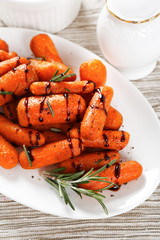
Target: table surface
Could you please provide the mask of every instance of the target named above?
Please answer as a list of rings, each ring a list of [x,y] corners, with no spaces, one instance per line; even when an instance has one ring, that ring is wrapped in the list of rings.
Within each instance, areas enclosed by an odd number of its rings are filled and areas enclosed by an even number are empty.
[[[156,240],[160,239],[160,185],[149,199],[138,207],[129,212],[109,219],[93,220],[78,220],[66,219],[42,213],[38,211],[29,208],[13,201],[2,195],[0,195],[0,239],[57,239],[107,239],[145,239]],[[63,37],[80,45],[92,51],[98,55],[103,57],[97,42],[96,33],[96,25],[99,14],[105,2],[104,0],[83,0],[80,13],[76,20],[67,28],[55,35]],[[150,75],[142,79],[138,80],[132,82],[143,94],[147,99],[154,109],[158,117],[160,118],[160,61],[158,61],[156,68]],[[5,24],[0,20],[0,26],[5,26]]]

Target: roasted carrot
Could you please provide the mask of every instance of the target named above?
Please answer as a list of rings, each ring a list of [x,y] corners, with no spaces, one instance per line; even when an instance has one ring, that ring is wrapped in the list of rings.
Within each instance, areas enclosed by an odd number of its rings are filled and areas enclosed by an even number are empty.
[[[105,124],[108,108],[109,110],[110,103],[112,99],[113,95],[113,90],[111,87],[107,86],[103,87],[101,87],[98,89],[96,91],[90,102],[88,107],[85,113],[83,120],[81,124],[81,128],[80,128],[82,140],[84,138],[89,140],[93,140],[98,138],[102,133]]]
[[[51,131],[44,131],[43,134],[45,138],[45,143],[47,144],[51,143],[56,142],[67,139],[67,136],[65,134],[53,132]]]
[[[64,73],[68,68],[67,66],[62,63],[53,63],[36,59],[31,59],[29,60],[31,65],[34,69],[36,73],[37,74],[40,81],[48,81],[53,77],[57,70],[59,70],[58,73],[59,74]],[[69,77],[64,80],[65,81],[75,81],[76,79],[76,75]],[[70,69],[67,74],[70,74],[74,72]]]
[[[7,104],[6,104],[2,107],[4,115],[9,119],[15,122],[17,122],[18,118],[17,114],[17,110],[16,110],[19,100],[16,100],[11,102]]]
[[[35,36],[34,36],[31,41],[30,43],[30,47],[32,51],[35,56],[35,57],[44,58],[47,60],[45,61],[54,62],[58,62],[62,63],[62,60],[51,38],[46,34],[39,34]]]
[[[135,161],[128,161],[119,164],[113,165],[110,167],[99,173],[98,176],[105,177],[107,177],[106,181],[112,182],[118,185],[122,185],[123,184],[131,181],[136,179],[140,177],[142,173],[142,165]],[[84,184],[80,184],[79,187],[87,189],[96,190],[101,189],[108,186],[109,184],[109,183],[97,181],[91,181],[88,183]],[[94,170],[93,172],[95,172]]]
[[[0,79],[0,89],[1,93],[6,92],[10,92],[11,94],[0,95],[0,106],[2,106],[7,103],[12,101],[13,100],[15,96],[20,96],[25,94],[29,87],[31,83],[38,80],[37,76],[35,72],[30,65],[24,64],[23,64],[3,75]]]
[[[18,164],[18,153],[14,147],[10,144],[0,135],[0,166],[1,166],[6,169],[10,169],[14,167]]]
[[[37,97],[39,96],[33,97],[23,98],[19,103],[17,109],[18,113],[18,117],[20,125],[24,127],[32,125],[42,125],[47,124],[62,123],[80,121],[82,118],[86,109],[86,105],[84,100],[80,95],[72,94],[67,94],[67,93],[63,95],[62,94],[58,95],[52,95],[44,97]]]
[[[31,83],[30,90],[34,95],[56,94],[63,93],[72,93],[81,94],[81,93],[85,94],[90,93],[94,91],[94,84],[93,82],[85,81],[78,81],[76,82],[61,82],[57,83],[51,82],[36,82],[32,84]]]
[[[120,161],[120,155],[118,151],[106,151],[104,152],[98,152],[84,153],[81,155],[72,159],[67,160],[58,164],[58,168],[65,167],[66,169],[62,172],[65,173],[73,173],[78,172],[83,170],[88,171],[92,168],[97,169],[101,168],[102,166],[106,165],[111,161],[115,159],[117,163],[118,162]]]
[[[4,40],[0,39],[0,50],[3,50],[7,52],[9,51],[9,49],[8,45]]]
[[[0,114],[0,134],[11,143],[16,143],[17,145],[21,145],[25,144],[27,146],[40,146],[44,144],[45,142],[45,138],[43,134],[35,130],[27,128],[23,128],[16,124],[11,121],[4,116]]]
[[[110,106],[108,110],[104,127],[105,130],[117,130],[121,127],[123,120],[123,118],[120,112],[111,106]]]
[[[12,58],[4,61],[0,62],[0,76],[4,75],[4,74],[13,69],[19,65],[28,63],[28,60],[26,58],[17,56],[17,57]]]
[[[57,163],[77,156],[81,154],[83,150],[83,145],[82,145],[80,140],[76,139],[67,139],[69,140],[65,140],[45,145],[39,148],[33,149],[27,149],[28,154],[31,162],[32,162],[32,167],[29,162],[25,151],[22,152],[19,157],[19,161],[23,169],[33,169],[42,167]]]
[[[101,135],[96,139],[93,140],[93,141],[85,139],[81,137],[81,133],[79,129],[75,128],[74,128],[70,130],[67,135],[71,138],[77,138],[82,140],[84,146],[93,148],[108,149],[113,150],[117,150],[117,151],[121,150],[127,145],[129,141],[130,135],[128,132],[124,131],[118,131],[104,130]]]
[[[0,50],[0,62],[11,58],[17,57],[17,53],[15,52],[7,52],[3,50]]]
[[[91,80],[95,83],[97,88],[101,86],[104,86],[106,82],[107,73],[105,65],[99,60],[97,59],[92,59],[90,60],[85,62],[81,64],[80,69],[80,79],[83,80]]]

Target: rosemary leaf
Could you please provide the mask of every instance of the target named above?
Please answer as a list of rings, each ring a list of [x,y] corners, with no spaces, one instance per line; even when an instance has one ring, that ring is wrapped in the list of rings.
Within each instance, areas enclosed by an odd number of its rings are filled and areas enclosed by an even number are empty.
[[[54,113],[51,105],[49,101],[48,100],[46,101],[52,116],[54,117]]]
[[[53,76],[54,77],[58,74],[59,70],[58,68]]]
[[[52,128],[54,127],[50,128],[50,131],[59,133],[63,131],[62,130],[57,128]]]
[[[13,93],[14,92],[4,91],[0,91],[0,95],[12,95]]]
[[[53,77],[49,80],[52,82],[60,82],[67,78],[72,77],[70,76],[75,76],[76,74],[75,73],[67,74],[70,69],[69,67],[65,72],[58,75],[57,74],[59,70],[57,70]]]
[[[98,164],[104,160],[105,159],[100,159],[100,160],[95,163]]]
[[[24,150],[25,152],[30,165],[32,168],[32,162],[29,156],[27,149],[25,145],[23,145]]]
[[[71,92],[69,89],[65,88],[65,89],[67,92]]]

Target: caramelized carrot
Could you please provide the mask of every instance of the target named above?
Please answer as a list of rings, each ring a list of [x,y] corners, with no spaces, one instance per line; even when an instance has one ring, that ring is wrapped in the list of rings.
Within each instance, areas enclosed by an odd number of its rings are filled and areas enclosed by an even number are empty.
[[[106,181],[112,182],[118,185],[122,185],[123,184],[131,181],[136,179],[140,177],[142,173],[142,165],[135,161],[128,161],[119,164],[113,165],[107,169],[106,169],[98,174],[98,176],[105,177],[107,177]],[[110,184],[109,183],[97,181],[91,181],[88,183],[84,184],[80,184],[79,187],[87,189],[96,190],[106,187]],[[93,172],[95,172],[94,170]]]
[[[67,136],[65,134],[53,132],[51,131],[44,131],[43,134],[45,138],[45,143],[47,144],[51,143],[56,142],[67,139]]]
[[[108,110],[108,111],[104,127],[105,130],[117,130],[121,127],[123,120],[123,118],[120,112],[111,106],[110,106]]]
[[[4,40],[0,39],[0,50],[3,50],[7,52],[9,51],[9,49],[8,45]]]
[[[14,167],[18,164],[18,153],[14,147],[10,144],[0,135],[0,166],[1,166],[6,169],[10,169]]]
[[[99,60],[97,59],[92,59],[90,60],[85,62],[81,64],[80,69],[80,79],[83,80],[92,80],[96,85],[96,87],[104,86],[106,82],[107,73],[105,65]]]
[[[19,65],[28,63],[28,60],[26,58],[22,57],[18,57],[20,56],[16,57],[0,62],[0,76],[4,75],[4,74],[13,69]]]
[[[13,52],[7,52],[3,50],[0,50],[0,62],[8,59],[13,58],[18,56],[17,53]]]
[[[83,120],[81,124],[81,128],[80,128],[82,140],[84,138],[89,140],[93,140],[98,138],[102,133],[105,124],[108,108],[109,110],[110,103],[112,99],[113,95],[113,90],[111,87],[105,86],[107,87],[101,87],[98,89],[96,91],[93,97],[90,102],[88,107],[85,113]]]
[[[85,81],[78,81],[76,82],[60,82],[56,83],[52,82],[38,82],[32,83],[30,87],[30,91],[35,95],[56,94],[63,93],[72,93],[81,94],[81,93],[85,94],[90,93],[94,91],[94,84],[93,82]]]
[[[80,123],[78,122],[74,122],[76,123],[58,123],[52,124],[38,125],[38,126],[36,125],[32,126],[32,128],[37,130],[40,131],[46,131],[51,129],[51,127],[53,131],[55,128],[55,132],[57,131],[63,133],[63,134],[67,134],[70,130],[70,129],[74,128],[78,128],[80,127]]]
[[[29,87],[31,83],[38,80],[37,76],[31,66],[26,64],[23,64],[3,75],[0,79],[0,91],[3,92],[7,91],[13,93],[10,95],[8,94],[4,95],[0,95],[0,106],[2,106],[7,103],[12,101],[15,95],[16,96],[20,96],[25,94]]]
[[[104,152],[97,152],[85,153],[79,156],[72,159],[67,160],[58,164],[58,168],[65,167],[66,169],[62,172],[65,173],[73,173],[78,172],[83,170],[88,171],[92,168],[97,169],[101,168],[102,166],[106,165],[110,162],[115,159],[117,163],[118,162],[120,161],[120,155],[118,151],[106,151]]]
[[[19,100],[16,100],[11,102],[7,104],[6,104],[2,107],[4,115],[9,119],[15,122],[17,122],[18,118],[17,114],[17,110],[16,110]]]
[[[42,133],[39,132],[35,130],[27,128],[23,128],[16,124],[11,121],[4,116],[2,115],[0,115],[0,134],[6,139],[10,142],[16,143],[17,145],[21,145],[25,144],[27,146],[40,146],[44,144],[45,142],[45,138]]]
[[[33,169],[42,167],[57,163],[77,156],[80,155],[83,150],[83,145],[81,145],[81,141],[77,139],[67,139],[69,140],[65,140],[45,145],[41,147],[34,149],[28,149],[28,154],[32,163],[32,166],[30,165],[27,157],[25,152],[24,151],[20,154],[19,159],[20,165],[21,163],[22,168],[27,169]]]
[[[67,66],[62,63],[53,63],[36,59],[29,59],[30,63],[33,68],[38,76],[39,80],[42,81],[48,81],[53,77],[57,70],[59,70],[58,73],[59,74],[64,73],[68,68]],[[75,81],[76,79],[76,75],[69,77],[64,80],[65,81]],[[70,69],[67,74],[70,74],[74,72]]]
[[[19,103],[17,109],[19,122],[21,126],[25,127],[29,125],[42,125],[47,124],[62,123],[80,121],[82,118],[86,109],[85,101],[84,100],[80,95],[72,94],[68,94],[60,95],[62,94],[58,95],[54,95],[43,97],[37,97],[39,96],[33,97],[23,98]],[[53,114],[51,111],[52,108]]]
[[[35,57],[44,58],[46,59],[46,61],[54,62],[58,62],[62,63],[62,60],[51,38],[46,34],[39,34],[35,36],[34,36],[31,41],[30,43],[30,47],[32,51],[35,56]]]

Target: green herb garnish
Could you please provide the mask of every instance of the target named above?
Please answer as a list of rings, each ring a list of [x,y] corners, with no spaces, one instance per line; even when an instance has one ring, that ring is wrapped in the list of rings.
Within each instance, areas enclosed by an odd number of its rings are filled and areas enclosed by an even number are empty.
[[[56,72],[60,70],[57,70],[53,77],[52,77],[50,81],[53,82],[60,82],[67,78],[72,77],[70,76],[74,76],[77,74],[73,73],[66,75],[70,69],[69,67],[65,72],[58,75],[56,74],[59,72]]]
[[[23,145],[23,147],[25,152],[30,165],[32,168],[32,162],[28,153],[27,149],[25,145]]]
[[[63,131],[62,130],[57,128],[52,128],[54,127],[50,128],[50,131],[59,133]]]
[[[54,113],[51,105],[49,101],[47,100],[46,102],[53,117],[54,117]]]
[[[67,187],[69,187],[75,192],[82,198],[82,194],[86,195],[93,198],[98,201],[104,210],[107,215],[108,211],[103,201],[105,197],[105,196],[99,193],[98,192],[98,191],[102,191],[109,188],[113,186],[117,186],[115,183],[107,181],[107,177],[104,177],[96,176],[97,174],[106,169],[106,165],[101,168],[95,172],[91,174],[92,170],[93,172],[93,167],[91,170],[84,174],[85,170],[75,173],[68,174],[58,173],[66,168],[60,168],[42,172],[42,176],[46,182],[47,182],[54,187],[58,191],[61,198],[63,198],[65,203],[70,205],[70,206],[74,211],[75,209],[70,199],[66,190]],[[84,189],[79,187],[79,184],[85,183],[89,183],[89,181],[99,181],[109,183],[109,185],[103,189],[93,190]],[[115,160],[110,163],[110,167],[112,163],[113,165],[115,161]]]
[[[4,91],[0,91],[0,95],[8,95],[6,94],[11,95],[13,94],[13,92],[5,91]]]
[[[46,57],[44,56],[42,56],[42,60],[45,61],[46,61]]]
[[[105,159],[100,159],[100,160],[95,163],[98,164],[104,160]]]
[[[65,88],[66,91],[71,92],[69,89]]]

